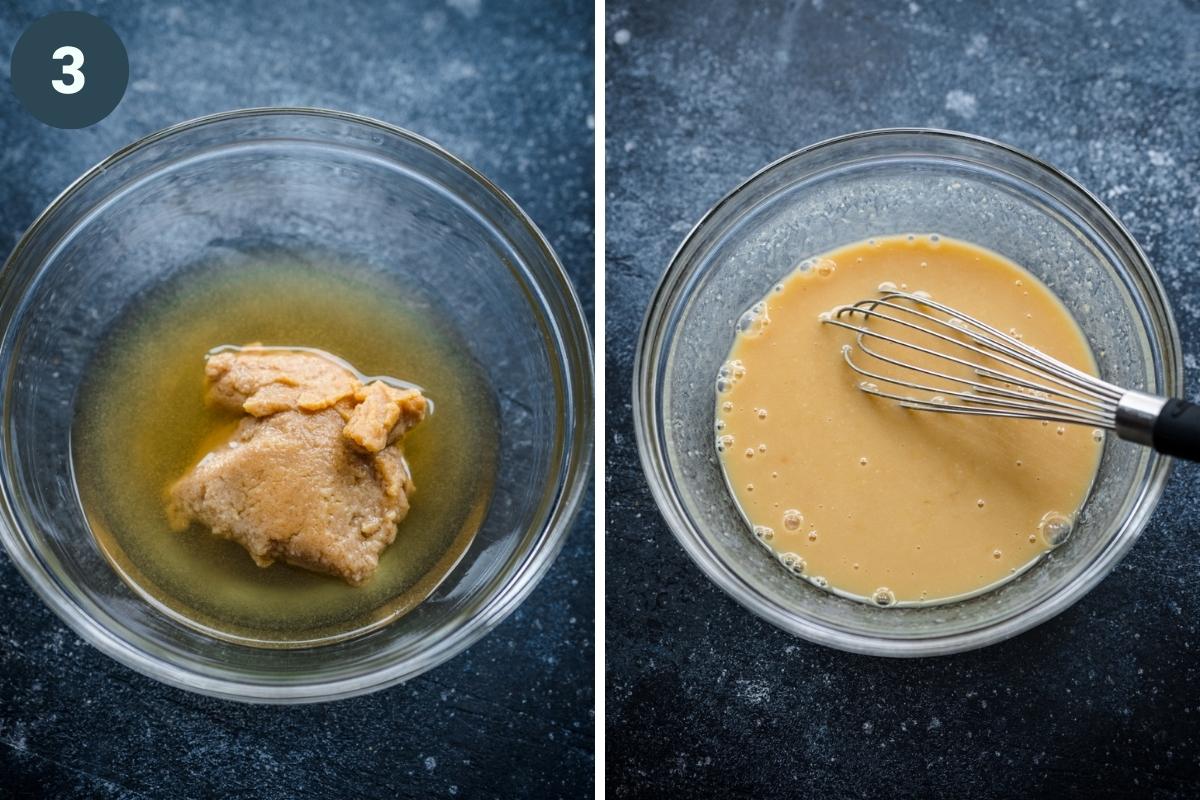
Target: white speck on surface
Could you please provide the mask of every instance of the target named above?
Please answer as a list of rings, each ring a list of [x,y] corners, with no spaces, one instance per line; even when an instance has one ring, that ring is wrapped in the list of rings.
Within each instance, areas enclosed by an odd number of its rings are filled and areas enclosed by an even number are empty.
[[[154,92],[158,91],[160,87],[156,82],[146,79],[139,79],[132,82],[131,85],[132,90],[136,92]]]
[[[631,140],[625,142],[623,147],[625,152],[629,152],[633,151],[636,147],[636,143]]]
[[[961,90],[955,89],[947,93],[945,100],[945,109],[967,119],[975,117],[977,109],[977,102],[976,97],[972,94]]]
[[[916,15],[920,10],[920,6],[914,2],[910,2],[908,5],[908,10],[911,15]]]
[[[432,756],[424,757],[423,763],[426,770],[431,772],[436,769],[437,763],[436,758]]]
[[[873,733],[874,727],[872,722],[867,721],[862,724],[862,729],[864,733],[869,734]]]
[[[448,6],[458,11],[468,18],[474,18],[480,13],[482,5],[482,0],[446,0]]]
[[[1172,156],[1168,152],[1155,149],[1148,149],[1147,155],[1151,164],[1156,167],[1166,167],[1173,166],[1175,162]]]
[[[770,699],[770,687],[765,682],[744,680],[739,680],[737,683],[737,696],[751,704],[757,705],[765,702]]]
[[[614,34],[613,39],[614,43],[621,46],[627,44],[631,40],[632,36],[629,30],[623,28],[617,30]]]
[[[966,55],[972,57],[979,57],[985,53],[989,44],[989,39],[985,34],[977,33],[971,36],[968,44],[965,50]]]
[[[595,118],[593,114],[588,114],[585,121],[586,123],[586,127],[590,130],[595,130]]]

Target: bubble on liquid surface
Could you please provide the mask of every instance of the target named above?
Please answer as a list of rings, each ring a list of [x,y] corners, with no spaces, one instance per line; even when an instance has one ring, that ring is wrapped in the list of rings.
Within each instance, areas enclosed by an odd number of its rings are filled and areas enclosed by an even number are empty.
[[[828,587],[829,583],[827,579],[822,576],[815,576],[810,579],[813,584],[820,588],[824,589]]]
[[[715,430],[720,431],[724,429],[726,425],[725,420],[715,420]]]
[[[1059,512],[1052,511],[1045,514],[1039,523],[1039,531],[1042,539],[1049,547],[1056,547],[1062,545],[1070,536],[1073,530],[1074,523],[1072,518]]]
[[[867,381],[863,381],[858,384],[860,390],[867,392],[874,392],[878,391],[878,387],[875,383]]]
[[[1003,554],[1001,549],[998,548],[993,550],[992,555],[993,559],[1000,559]]]
[[[864,456],[859,458],[859,462],[860,466],[867,466],[869,462],[868,458]]]
[[[807,537],[810,542],[816,542],[818,538],[818,533],[814,529],[808,533]]]
[[[797,268],[800,273],[808,273],[812,271],[815,265],[815,259],[807,259],[799,263]]]
[[[736,324],[736,329],[739,334],[750,336],[756,336],[762,334],[766,327],[770,324],[770,320],[766,304],[762,302],[758,302],[741,315]]]
[[[1105,437],[1105,432],[1100,429],[1094,429],[1092,432],[1092,437],[1094,441],[1098,442],[1102,442]]]
[[[767,418],[768,414],[767,410],[764,408],[760,408],[756,410],[757,419],[764,420]]]
[[[896,601],[895,594],[888,587],[879,587],[872,595],[871,599],[874,604],[881,607],[887,607],[893,605]]]
[[[929,400],[930,403],[936,405],[948,405],[948,402],[946,398],[940,395],[933,395]]]
[[[782,565],[791,572],[796,575],[803,575],[806,568],[806,563],[802,557],[795,553],[791,552],[786,552],[779,555],[779,560]]]
[[[725,401],[722,405],[723,411],[728,412],[732,411],[734,407],[733,403],[730,401]]]
[[[823,323],[831,321],[833,318],[833,314],[829,311],[823,311],[818,314],[818,321]]]
[[[718,393],[725,393],[731,390],[746,373],[744,363],[736,358],[722,364],[718,371],[716,382],[716,389]],[[727,402],[725,410],[732,410],[732,404]]]
[[[716,437],[716,448],[719,452],[723,452],[729,449],[734,445],[735,441],[734,437],[730,433]]]
[[[919,290],[911,293],[917,300],[926,301],[932,300],[932,295],[928,292],[923,290]]]
[[[759,540],[763,542],[769,542],[774,539],[775,534],[774,530],[768,526],[756,525],[753,529],[754,536]]]
[[[747,448],[744,453],[746,458],[753,458],[755,454],[754,448]]]
[[[1056,429],[1056,434],[1060,436],[1064,435],[1066,430],[1064,426],[1058,426]]]
[[[785,530],[794,531],[799,529],[803,523],[804,519],[802,513],[796,509],[789,509],[784,512],[782,519]]]
[[[825,258],[816,260],[815,268],[818,275],[822,277],[828,277],[833,274],[836,269],[836,264],[833,260]]]
[[[898,287],[894,282],[889,281],[885,281],[878,285],[878,291],[884,293],[897,291]]]

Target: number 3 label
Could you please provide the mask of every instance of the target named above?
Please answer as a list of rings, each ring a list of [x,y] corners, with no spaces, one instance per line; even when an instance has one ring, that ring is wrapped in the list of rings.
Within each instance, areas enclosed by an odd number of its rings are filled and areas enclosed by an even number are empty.
[[[73,94],[79,92],[85,85],[85,76],[79,68],[84,64],[84,55],[79,48],[72,46],[62,46],[55,50],[52,57],[55,60],[70,59],[62,67],[62,73],[69,81],[58,79],[51,81],[53,88],[61,94]]]

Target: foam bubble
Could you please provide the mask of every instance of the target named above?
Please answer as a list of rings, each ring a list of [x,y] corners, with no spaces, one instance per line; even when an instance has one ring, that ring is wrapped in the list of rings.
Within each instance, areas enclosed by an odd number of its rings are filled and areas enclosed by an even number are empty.
[[[1046,513],[1039,522],[1039,531],[1044,542],[1051,547],[1057,547],[1067,541],[1073,530],[1074,523],[1072,518],[1059,512],[1050,511]]]
[[[798,530],[803,523],[804,519],[802,513],[796,509],[789,509],[784,512],[782,519],[785,529],[792,531]]]
[[[815,576],[810,579],[813,584],[823,589],[829,587],[829,582],[825,577],[821,576]]]
[[[773,529],[767,526],[755,525],[753,529],[754,536],[759,540],[765,543],[773,540],[775,533]]]
[[[750,336],[761,335],[770,322],[767,307],[764,302],[758,302],[741,315],[736,324],[736,329],[739,334]]]
[[[873,392],[878,391],[878,386],[874,382],[863,381],[858,384],[860,390],[868,392]]]
[[[733,436],[729,434],[716,437],[716,449],[720,452],[730,449],[734,444],[735,440]]]
[[[879,292],[895,292],[898,288],[896,284],[890,281],[886,281],[879,284],[878,289]]]
[[[1094,429],[1092,432],[1092,437],[1094,441],[1099,442],[1104,441],[1105,436],[1105,432],[1100,429]]]
[[[782,565],[791,572],[798,576],[803,574],[806,568],[806,563],[802,557],[793,552],[786,552],[779,555],[779,560]]]
[[[881,607],[887,607],[893,605],[896,601],[895,594],[888,587],[880,587],[873,593],[871,598],[872,602]]]

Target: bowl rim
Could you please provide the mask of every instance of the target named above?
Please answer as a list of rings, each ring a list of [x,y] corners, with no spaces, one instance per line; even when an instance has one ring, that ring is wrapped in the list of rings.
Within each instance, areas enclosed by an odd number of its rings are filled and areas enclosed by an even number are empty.
[[[1013,616],[964,632],[910,639],[892,638],[842,630],[788,612],[755,591],[725,564],[691,523],[677,492],[665,453],[660,448],[656,378],[669,341],[662,338],[663,326],[675,307],[676,293],[685,276],[681,256],[714,217],[760,178],[787,164],[829,148],[858,140],[921,136],[956,140],[991,149],[1035,167],[1082,195],[1133,255],[1140,297],[1157,317],[1164,351],[1163,377],[1165,393],[1178,394],[1183,384],[1182,348],[1177,327],[1163,285],[1140,246],[1112,211],[1094,194],[1058,168],[1015,147],[982,136],[932,127],[891,127],[859,131],[828,138],[775,159],[738,184],[699,218],[674,252],[647,305],[635,350],[632,387],[633,420],[640,461],[652,496],[668,528],[706,577],[743,607],[782,630],[812,642],[848,652],[885,657],[918,657],[944,655],[980,648],[1006,640],[1053,618],[1085,596],[1115,567],[1144,530],[1164,490],[1173,460],[1155,453],[1149,475],[1123,528],[1128,534],[1110,541],[1084,572],[1033,607]]]
[[[594,375],[592,335],[582,304],[568,273],[547,238],[512,198],[482,173],[431,139],[369,116],[317,107],[275,106],[240,108],[185,120],[148,134],[124,146],[86,170],[55,197],[24,232],[0,268],[0,301],[12,293],[14,265],[40,234],[52,216],[88,184],[123,159],[162,140],[199,127],[241,119],[274,116],[295,116],[333,119],[375,129],[417,145],[466,174],[497,201],[529,235],[546,262],[546,276],[531,276],[543,292],[541,312],[552,320],[565,410],[562,438],[563,456],[552,468],[551,479],[558,484],[545,509],[542,527],[492,596],[464,619],[456,619],[442,637],[415,655],[364,674],[332,679],[277,683],[208,675],[145,652],[97,621],[60,583],[29,545],[10,501],[6,477],[0,495],[0,541],[23,577],[55,615],[84,640],[118,662],[146,676],[175,687],[215,697],[246,702],[282,704],[331,701],[369,693],[406,681],[438,666],[471,646],[505,620],[530,594],[561,551],[588,487],[593,453]],[[6,329],[12,320],[0,320]]]

